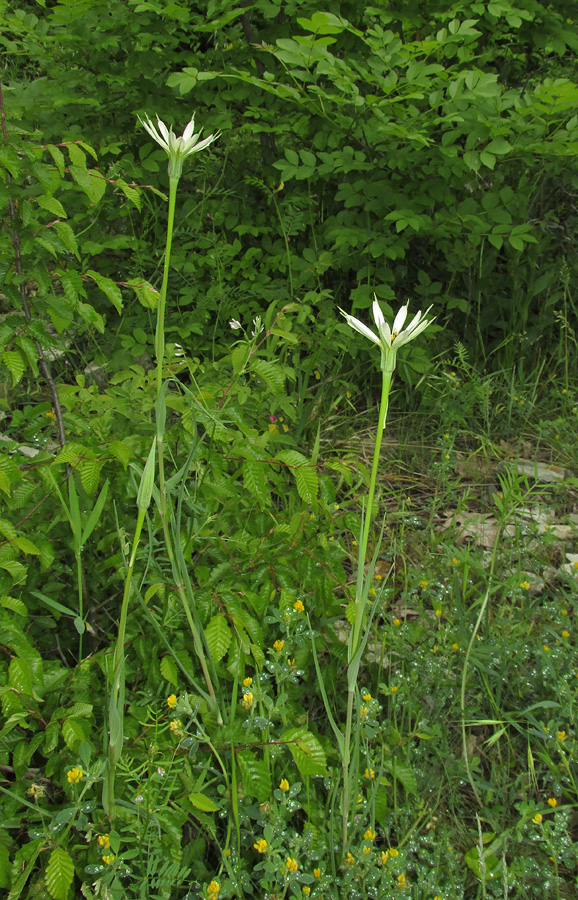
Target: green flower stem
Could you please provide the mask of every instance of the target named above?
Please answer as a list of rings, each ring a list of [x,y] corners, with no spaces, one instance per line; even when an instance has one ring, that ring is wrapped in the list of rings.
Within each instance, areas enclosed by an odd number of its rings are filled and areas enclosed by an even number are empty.
[[[343,779],[342,832],[343,852],[344,856],[347,849],[347,839],[352,775],[351,768],[351,742],[353,723],[354,700],[357,689],[357,674],[359,667],[358,651],[361,643],[369,585],[363,585],[363,569],[367,555],[367,550],[372,519],[371,513],[374,499],[383,433],[386,425],[390,391],[395,363],[395,357],[382,359],[382,390],[371,474],[358,563],[361,571],[358,578],[356,602],[355,619],[350,640],[348,658],[349,665],[347,714],[344,741],[344,751],[342,755]]]
[[[210,697],[214,701],[219,723],[222,724],[222,720],[204,652],[201,637],[193,619],[182,578],[179,573],[169,529],[167,506],[167,498],[164,468],[164,421],[161,422],[158,412],[163,382],[162,374],[165,349],[165,321],[166,303],[177,193],[179,179],[179,175],[171,175],[169,181],[169,203],[163,277],[157,311],[157,320],[155,336],[157,415],[157,445],[159,480],[159,492],[160,500],[159,509],[165,544],[177,589],[193,639],[195,650],[199,660]]]
[[[372,519],[371,515],[380,459],[380,452],[384,429],[386,424],[393,371],[382,367],[382,389],[378,422],[370,481],[362,539],[359,557],[360,565],[364,564],[367,557],[367,550]],[[356,611],[351,658],[355,656],[360,640],[365,604],[358,595],[356,599]],[[362,594],[367,597],[366,592]]]

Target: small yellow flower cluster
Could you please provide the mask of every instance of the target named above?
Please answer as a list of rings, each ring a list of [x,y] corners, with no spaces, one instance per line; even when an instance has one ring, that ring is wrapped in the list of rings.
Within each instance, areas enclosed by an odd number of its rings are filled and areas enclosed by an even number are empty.
[[[81,780],[84,774],[81,767],[74,767],[68,771],[66,775],[68,783],[73,784],[78,784]]]
[[[555,808],[557,806],[557,802],[556,798],[550,797],[547,802],[548,802],[548,804],[551,808]]]
[[[530,587],[530,583],[526,580],[525,580],[520,583],[520,588],[521,588],[527,591]]]
[[[366,768],[364,773],[364,777],[369,780],[370,780],[374,779],[375,775],[375,773],[373,769]]]
[[[393,621],[393,625],[398,628],[401,624],[401,620],[400,619],[396,617]]]
[[[283,778],[282,778],[280,783],[279,786],[280,789],[285,792],[289,791],[289,783],[287,779]]]
[[[567,638],[571,635],[570,634],[568,630],[563,630],[562,632],[562,636],[563,638]]]
[[[308,886],[306,885],[302,887],[302,893],[306,896],[308,896],[310,894],[311,890],[312,889]]]
[[[176,736],[180,738],[184,738],[184,730],[182,725],[182,721],[179,719],[175,719],[170,722],[169,727],[171,732]]]
[[[286,868],[288,872],[293,874],[298,871],[298,863],[294,858],[288,857],[286,859]]]
[[[284,641],[282,640],[276,640],[273,645],[273,649],[277,652],[279,652],[283,650],[284,645]]]
[[[169,709],[173,709],[175,707],[177,702],[177,698],[175,694],[172,694],[167,697],[166,702]]]
[[[399,689],[397,685],[394,685],[390,687],[390,693],[394,694],[398,692]]]
[[[452,645],[452,650],[454,651],[458,651],[459,649],[459,644],[456,642],[455,641]]]
[[[397,881],[398,887],[405,887],[406,885],[406,876],[402,873],[397,876]]]
[[[243,686],[247,688],[251,686],[253,681],[252,677],[246,677],[243,681]]]
[[[293,606],[294,610],[295,610],[300,613],[304,612],[305,608],[303,603],[301,600],[297,600],[294,604]]]
[[[367,845],[365,845],[362,849],[363,854],[367,856],[368,855],[370,854],[372,850],[371,846]]]
[[[254,699],[253,693],[250,691],[246,691],[244,694],[241,702],[243,707],[247,711],[251,709],[253,705]]]
[[[313,872],[314,878],[318,879],[321,875],[321,871],[319,868],[315,868]]]
[[[39,784],[33,783],[26,791],[27,795],[31,796],[35,801],[41,798],[45,795],[46,791],[45,787]]]
[[[367,703],[371,701],[372,699],[371,693],[367,692],[362,695],[362,699]]]
[[[349,867],[353,865],[355,862],[355,860],[351,852],[348,852],[345,858],[345,865]]]
[[[364,835],[364,839],[370,841],[371,841],[375,840],[376,834],[377,833],[370,828],[368,828],[365,833]]]
[[[426,579],[420,581],[420,587],[423,589],[427,588],[429,583]]]
[[[360,709],[360,719],[364,719],[366,718],[368,714],[368,710],[367,706],[361,706]]]
[[[536,813],[534,817],[532,819],[532,823],[536,825],[538,825],[542,823],[543,817],[540,813]]]
[[[253,846],[254,846],[258,853],[263,854],[266,852],[267,845],[267,841],[264,839],[258,839]]]
[[[209,884],[207,888],[207,895],[210,900],[217,900],[220,888],[220,884],[216,881],[212,880]]]
[[[106,850],[110,849],[110,838],[109,834],[105,833],[98,836],[98,845]]]
[[[111,865],[114,861],[114,855],[112,854],[106,854],[102,856],[102,861],[107,865]]]
[[[566,739],[566,732],[564,731],[559,731],[557,734],[557,740],[563,743]]]

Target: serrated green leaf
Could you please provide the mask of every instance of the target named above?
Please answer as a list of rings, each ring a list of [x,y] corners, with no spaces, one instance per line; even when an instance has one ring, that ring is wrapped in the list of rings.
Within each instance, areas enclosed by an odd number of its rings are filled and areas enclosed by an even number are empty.
[[[250,364],[250,370],[263,379],[272,393],[279,393],[284,390],[285,380],[285,375],[278,363],[268,361],[257,357],[253,357]]]
[[[125,445],[122,441],[116,440],[110,442],[107,446],[108,451],[116,458],[120,461],[125,471],[126,471],[128,463],[133,455],[131,449]]]
[[[236,758],[241,773],[243,789],[246,795],[254,797],[260,802],[264,802],[270,798],[272,789],[270,776],[266,762],[262,759],[258,759],[252,751],[248,750],[242,750],[237,753]]]
[[[8,673],[8,681],[9,685],[20,693],[30,696],[34,696],[33,685],[33,678],[31,665],[28,661],[19,657],[14,657],[10,663]]]
[[[60,221],[56,221],[53,226],[61,241],[73,255],[79,258],[77,241],[73,231],[68,223]]]
[[[53,464],[64,464],[76,466],[89,452],[85,446],[73,442],[69,442],[63,447],[54,459]]]
[[[308,504],[312,504],[316,502],[319,488],[319,481],[315,465],[302,454],[297,451],[291,450],[282,451],[276,455],[276,460],[283,463],[289,470],[295,479],[298,492],[301,498]]]
[[[32,541],[25,537],[21,536],[14,539],[13,544],[25,554],[36,555],[40,555],[40,551]]]
[[[90,496],[95,493],[98,487],[101,470],[104,464],[103,460],[95,459],[85,459],[79,466],[80,477],[82,485],[86,493]]]
[[[189,793],[188,798],[195,808],[207,813],[219,811],[220,807],[213,802],[210,798],[201,793]]]
[[[396,780],[400,782],[408,794],[417,794],[417,780],[412,768],[408,764],[386,759],[384,766]]]
[[[160,671],[163,678],[175,687],[178,683],[178,675],[176,663],[173,658],[169,656],[166,656],[161,659],[160,666]]]
[[[45,875],[45,880],[47,889],[53,900],[67,900],[68,895],[74,876],[74,867],[73,862],[67,851],[60,847],[56,847],[52,852],[48,863]]]
[[[268,488],[268,481],[266,475],[266,470],[267,464],[258,460],[244,460],[242,467],[244,487],[256,498],[262,508],[270,504],[271,500],[270,494]]]
[[[48,145],[47,148],[56,166],[61,177],[64,176],[65,170],[65,159],[63,154],[61,150],[57,147],[53,145]]]
[[[305,728],[294,728],[285,732],[280,736],[280,740],[287,745],[301,775],[306,776],[324,776],[326,772],[326,754],[317,738]]]
[[[107,297],[114,306],[118,313],[120,314],[122,310],[122,295],[120,289],[116,283],[111,279],[103,276],[93,270],[87,270],[86,275],[92,278],[100,289]]]
[[[21,353],[17,350],[11,350],[5,351],[1,354],[2,361],[11,374],[13,381],[13,387],[20,382],[26,369],[26,362]]]
[[[218,662],[224,657],[228,650],[232,639],[232,634],[230,629],[224,616],[220,613],[212,617],[205,629],[205,636],[208,647],[214,662]]]
[[[87,191],[87,194],[91,202],[92,206],[96,206],[102,198],[106,190],[106,180],[98,170],[92,169],[89,170],[90,180],[90,187]]]
[[[66,144],[70,159],[72,165],[86,169],[86,155],[77,143]]]
[[[6,595],[2,595],[0,598],[0,606],[10,610],[24,617],[28,615],[27,609],[24,603],[19,599]]]
[[[60,201],[55,197],[47,195],[42,195],[37,200],[39,207],[49,212],[53,215],[66,219],[67,215],[65,210]]]
[[[139,301],[145,308],[156,309],[158,304],[159,293],[149,282],[145,281],[141,278],[132,278],[127,281],[127,285],[133,289]]]
[[[116,184],[122,191],[129,201],[133,203],[140,212],[141,204],[140,198],[141,192],[142,191],[134,186],[128,185],[122,178],[116,179]]]
[[[78,748],[82,742],[86,741],[87,737],[80,722],[76,719],[72,718],[68,718],[61,723],[62,734],[65,742],[69,749],[74,753],[78,752]]]

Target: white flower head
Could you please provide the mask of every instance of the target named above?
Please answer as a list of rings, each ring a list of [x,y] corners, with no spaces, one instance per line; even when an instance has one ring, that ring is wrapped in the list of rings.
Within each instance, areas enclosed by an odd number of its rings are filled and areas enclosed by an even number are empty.
[[[382,355],[382,367],[385,371],[394,372],[397,350],[415,338],[430,325],[433,319],[426,319],[431,306],[424,313],[418,312],[407,326],[403,328],[408,312],[408,304],[401,307],[395,317],[392,328],[387,323],[377,300],[374,294],[373,311],[373,317],[379,334],[376,334],[362,322],[356,318],[340,310],[350,326],[380,347]]]
[[[257,317],[253,319],[253,324],[254,328],[251,333],[251,337],[256,338],[264,330],[264,326],[262,323],[261,317],[257,315]]]
[[[237,320],[235,319],[231,319],[229,323],[231,329],[233,330],[237,330],[242,328],[242,327],[241,323]]]
[[[157,116],[157,128],[146,114],[143,119],[138,119],[149,134],[166,152],[169,158],[169,177],[180,177],[184,160],[189,156],[204,149],[221,135],[217,132],[199,141],[200,131],[194,134],[194,114],[180,137],[173,134],[172,127],[168,128]]]

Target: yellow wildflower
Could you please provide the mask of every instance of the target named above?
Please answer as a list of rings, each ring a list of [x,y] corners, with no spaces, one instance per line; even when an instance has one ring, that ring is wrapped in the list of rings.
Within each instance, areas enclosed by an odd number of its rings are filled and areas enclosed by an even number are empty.
[[[303,602],[300,600],[298,600],[294,603],[293,608],[298,612],[304,612],[305,607],[304,606]]]
[[[406,878],[404,874],[402,873],[397,876],[397,882],[399,887],[404,887],[406,883]]]
[[[567,630],[563,630],[562,633],[562,637],[564,638],[568,638],[569,636],[569,631]]]
[[[315,868],[313,871],[313,874],[315,878],[320,878],[321,874],[321,870],[319,868]]]
[[[560,731],[557,733],[557,737],[558,741],[563,742],[566,740],[566,732],[564,731]]]
[[[532,822],[537,825],[541,824],[543,817],[540,813],[536,813],[534,817],[532,818]]]
[[[67,779],[70,784],[78,784],[84,775],[83,771],[81,767],[74,767],[67,771]]]
[[[371,847],[366,845],[367,846],[364,846],[362,851],[364,855],[369,855],[371,852]]]
[[[549,647],[546,643],[545,645],[544,643],[543,648],[545,652],[549,652]]]
[[[376,573],[375,575],[374,573],[374,578],[379,581],[381,581],[383,578],[384,577],[380,574]]]
[[[439,648],[437,644],[434,644],[432,651],[434,654],[438,652]]]
[[[390,692],[393,693],[397,693],[399,689],[398,686],[394,685],[390,687]]]
[[[364,777],[369,780],[370,780],[374,779],[375,775],[375,773],[373,769],[366,768],[365,770]]]
[[[525,580],[520,583],[520,588],[524,589],[525,590],[529,590],[530,587],[530,583],[526,580]]]
[[[267,845],[267,841],[263,838],[256,841],[254,845],[254,849],[256,849],[258,853],[263,854],[266,852]]]
[[[421,580],[420,583],[420,587],[423,589],[427,588],[429,583],[427,580]]]
[[[375,594],[376,593],[374,587],[370,588],[368,592],[369,594],[370,595],[374,596]]]
[[[251,686],[253,681],[252,677],[246,677],[243,681],[243,686],[245,687],[249,687]]]
[[[173,709],[176,705],[177,701],[177,696],[173,693],[167,697],[166,702],[169,709]]]
[[[452,650],[454,651],[458,651],[459,649],[459,644],[456,642],[455,641],[452,645]]]
[[[253,705],[254,698],[252,692],[248,691],[244,695],[241,702],[245,710],[250,710]]]
[[[567,616],[568,615],[568,611],[567,609],[563,609],[562,611],[561,609],[561,615]]]
[[[288,857],[286,859],[286,867],[289,873],[296,873],[298,869],[298,863],[294,858]]]
[[[284,646],[284,641],[282,640],[276,640],[273,646],[274,650],[277,652],[283,651],[282,650]]]
[[[351,852],[348,852],[345,859],[345,865],[347,866],[351,866],[354,864],[355,860]]]
[[[395,848],[390,848],[389,851],[389,855],[393,858],[395,858],[399,856],[399,851]]]
[[[370,693],[364,693],[362,696],[362,698],[366,703],[371,701],[372,699],[372,697]]]
[[[401,624],[401,620],[400,619],[396,617],[393,621],[393,625],[398,628]]]
[[[554,798],[552,797],[547,800],[548,804],[551,808],[555,808],[557,805],[557,800]]]
[[[380,859],[379,860],[380,864],[385,865],[387,864],[389,857],[389,852],[387,851],[382,851],[380,855]]]
[[[368,710],[367,706],[362,706],[360,709],[360,718],[362,719],[366,718],[368,714]]]
[[[107,854],[102,856],[102,861],[107,865],[111,865],[114,861],[114,855],[112,854]]]
[[[210,900],[217,900],[220,888],[220,884],[216,881],[212,880],[207,888],[207,894]]]
[[[110,839],[109,834],[103,834],[98,836],[98,842],[99,846],[103,847],[107,850],[110,846]]]
[[[306,885],[302,887],[302,893],[306,896],[308,896],[310,894],[311,890],[312,889],[308,886]]]
[[[376,836],[376,832],[374,831],[370,828],[368,828],[364,835],[364,839],[371,841],[373,841],[374,840]]]
[[[283,778],[282,778],[280,783],[279,786],[280,789],[285,792],[289,791],[289,783],[287,779]]]

